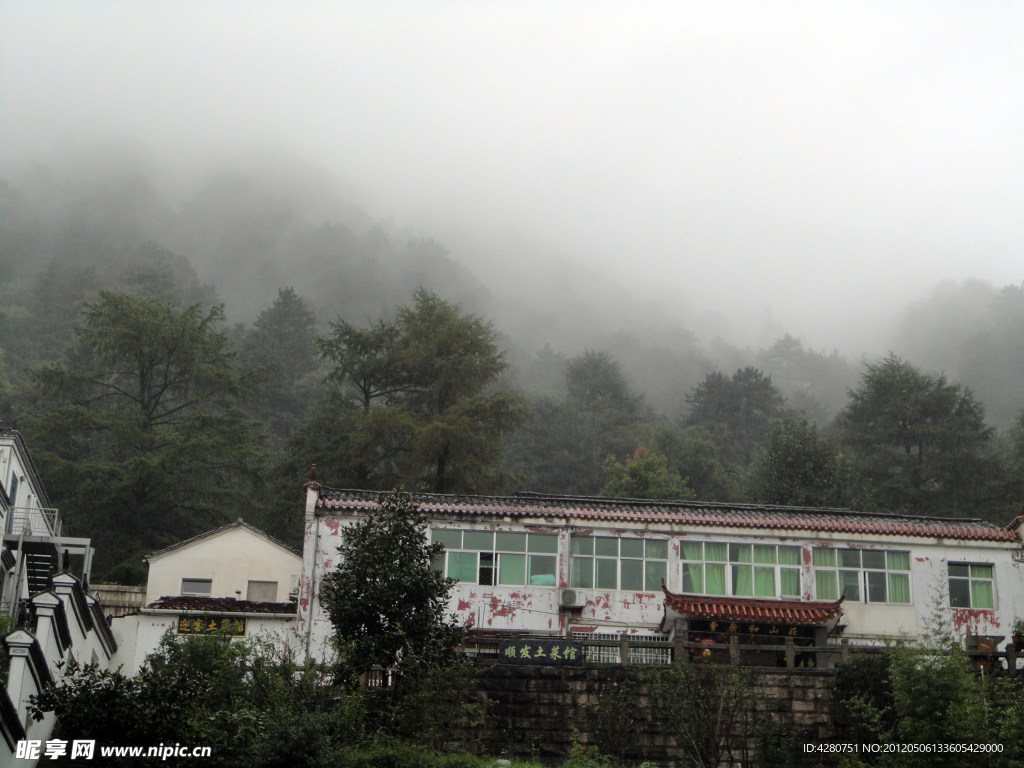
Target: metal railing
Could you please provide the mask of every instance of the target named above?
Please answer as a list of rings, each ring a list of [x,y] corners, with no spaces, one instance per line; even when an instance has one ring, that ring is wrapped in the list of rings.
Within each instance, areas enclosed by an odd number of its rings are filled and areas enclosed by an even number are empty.
[[[61,535],[62,522],[57,509],[49,508],[12,507],[9,511],[4,529],[6,534],[12,535],[45,536],[52,536],[57,537]]]

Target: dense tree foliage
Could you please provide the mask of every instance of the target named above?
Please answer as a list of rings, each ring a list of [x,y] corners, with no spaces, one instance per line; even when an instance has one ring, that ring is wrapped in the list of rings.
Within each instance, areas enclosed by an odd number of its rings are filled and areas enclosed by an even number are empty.
[[[644,499],[679,500],[693,498],[695,492],[687,484],[686,479],[669,469],[666,457],[650,452],[641,445],[624,463],[618,462],[614,456],[608,456],[605,461],[603,467],[608,480],[601,492],[600,496]]]
[[[499,375],[506,369],[503,353],[498,350],[496,334],[491,325],[424,290],[415,291],[413,305],[399,308],[394,323],[379,322],[362,329],[340,320],[332,324],[332,335],[320,342],[321,354],[334,365],[329,377],[333,387],[324,394],[321,413],[312,415],[291,444],[327,472],[324,476],[359,487],[386,488],[402,482],[406,487],[444,492],[484,492],[499,489],[505,480],[500,467],[503,436],[516,430],[529,415],[518,394],[497,387]]]
[[[810,425],[805,418],[790,415],[774,425],[769,432],[765,445],[755,458],[749,480],[751,500],[760,503],[783,505],[817,507],[841,507],[847,503],[848,493],[845,463],[832,441],[822,436],[815,425]]]
[[[245,403],[245,409],[254,420],[264,425],[271,437],[276,441],[286,439],[300,422],[316,389],[320,366],[316,345],[316,318],[303,299],[290,288],[281,289],[272,306],[262,311],[250,329],[243,332],[240,344],[240,364],[249,376],[261,380],[258,389]]]
[[[719,446],[726,466],[735,473],[743,474],[764,441],[772,423],[781,416],[784,400],[770,378],[751,366],[737,371],[731,378],[720,372],[713,372],[685,398],[690,409],[683,421],[684,426],[691,427],[697,426],[704,427]]]
[[[332,622],[343,678],[375,668],[391,669],[401,666],[408,675],[418,668],[449,665],[455,662],[464,631],[447,612],[448,593],[457,580],[448,578],[433,567],[432,561],[443,552],[443,544],[430,544],[427,534],[427,519],[409,495],[396,492],[382,495],[377,506],[369,511],[366,518],[347,528],[343,544],[338,548],[340,565],[323,579],[321,599]]]
[[[843,442],[856,457],[858,470],[870,485],[875,503],[886,510],[974,516],[999,492],[1000,466],[990,451],[994,430],[985,423],[984,408],[969,389],[949,383],[945,377],[929,375],[892,355],[879,363],[868,365],[859,389],[850,393],[850,403],[837,420]]]
[[[99,302],[86,305],[76,340],[60,363],[35,369],[32,374],[40,393],[40,416],[32,422],[30,435],[53,494],[73,532],[91,536],[97,544],[97,571],[106,577],[133,578],[143,554],[227,521],[246,505],[244,485],[252,470],[254,446],[252,426],[236,404],[245,391],[235,367],[227,333],[218,329],[224,315],[218,307],[204,313],[196,305],[180,310],[158,300],[103,293]]]

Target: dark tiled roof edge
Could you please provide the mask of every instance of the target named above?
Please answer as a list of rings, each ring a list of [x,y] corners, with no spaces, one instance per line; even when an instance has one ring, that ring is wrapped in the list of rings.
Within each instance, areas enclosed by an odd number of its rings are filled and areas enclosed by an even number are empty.
[[[296,614],[297,604],[290,602],[285,603],[238,600],[230,598],[216,598],[181,596],[164,596],[146,606],[147,609],[189,611],[215,613],[279,614]]]
[[[539,508],[551,510],[552,516],[595,517],[651,522],[673,522],[672,516],[689,515],[690,519],[679,519],[675,521],[715,527],[764,527],[788,530],[806,530],[915,536],[929,538],[959,538],[973,540],[1018,540],[1014,532],[977,518],[945,518],[856,511],[843,508],[788,507],[765,505],[693,501],[667,501],[525,493],[509,496],[452,495],[424,493],[413,495],[422,506],[456,515],[485,513],[498,514],[498,508],[511,517],[537,513]],[[319,509],[341,508],[348,502],[360,505],[375,503],[381,492],[350,489],[320,488]],[[657,515],[659,519],[640,520],[645,514],[649,518]]]

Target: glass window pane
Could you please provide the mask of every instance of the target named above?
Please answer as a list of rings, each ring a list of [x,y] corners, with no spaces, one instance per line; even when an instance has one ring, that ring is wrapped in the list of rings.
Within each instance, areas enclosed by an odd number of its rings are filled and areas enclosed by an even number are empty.
[[[776,562],[776,547],[767,545],[754,545],[754,563],[773,564]]]
[[[474,552],[448,552],[448,577],[455,578],[461,582],[475,583],[477,578],[477,561],[478,555]]]
[[[729,558],[730,562],[750,563],[752,560],[751,545],[737,544],[729,544]]]
[[[661,560],[645,561],[645,591],[650,592],[656,592],[662,590],[663,581],[667,581],[667,562]]]
[[[912,601],[910,599],[909,582],[909,575],[901,573],[891,573],[888,575],[889,583],[889,602],[908,604]]]
[[[621,590],[643,591],[643,560],[621,560]]]
[[[618,557],[618,538],[600,537],[596,539],[596,555],[603,556]]]
[[[949,575],[952,577],[962,577],[967,578],[970,574],[970,570],[968,565],[960,563],[948,563]]]
[[[446,554],[445,552],[441,552],[440,554],[431,559],[431,568],[444,574]]]
[[[991,581],[977,581],[971,580],[971,592],[972,608],[979,609],[989,608],[994,608],[994,595]]]
[[[545,534],[529,534],[528,539],[528,551],[532,553],[548,553],[555,554],[558,550],[558,536]]]
[[[818,600],[834,601],[839,598],[837,575],[835,571],[825,571],[819,570],[815,572],[816,596]]]
[[[800,565],[800,547],[790,546],[778,546],[778,562],[782,565]]]
[[[529,584],[539,586],[555,586],[557,582],[556,579],[556,568],[557,558],[548,556],[531,555],[529,559]]]
[[[958,579],[950,578],[949,583],[950,607],[971,608],[970,586],[968,579]]]
[[[705,594],[722,596],[726,595],[726,573],[724,564],[707,564],[705,567]]]
[[[902,551],[887,551],[887,566],[889,570],[899,570],[910,571],[910,565],[909,552]]]
[[[753,596],[753,575],[751,566],[746,566],[734,565],[732,567],[733,595],[740,596]]]
[[[596,562],[596,586],[600,589],[618,589],[617,579],[618,560],[604,559],[599,558]]]
[[[780,595],[786,597],[800,597],[801,591],[800,573],[799,569],[783,568],[780,571]]]
[[[645,547],[645,556],[649,559],[667,559],[668,555],[668,542],[665,540],[647,540]]]
[[[431,539],[433,543],[442,543],[446,549],[462,549],[462,532],[453,530],[433,529],[431,532]]]
[[[818,567],[836,567],[836,550],[827,548],[813,548],[813,564]]]
[[[576,588],[593,588],[593,559],[588,557],[573,557],[571,563],[571,575],[570,586]]]
[[[526,556],[521,554],[499,554],[499,584],[504,585],[526,585]]]
[[[463,534],[463,549],[481,551],[493,551],[494,543],[494,536],[493,532],[473,531],[465,531]]]
[[[861,551],[845,549],[843,550],[838,550],[838,565],[842,568],[861,568]]]
[[[493,585],[494,581],[494,561],[495,555],[491,552],[481,552],[479,558],[479,574],[478,583],[481,585]]]
[[[643,558],[644,554],[644,543],[642,539],[620,538],[620,557]]]
[[[594,586],[594,557],[572,557],[572,572],[569,579],[569,587],[581,587],[589,589]]]
[[[867,569],[885,569],[886,565],[886,555],[884,551],[874,550],[865,550],[863,553],[863,567]]]
[[[727,562],[727,545],[723,543],[705,543],[705,561],[723,562]]]
[[[587,537],[577,537],[573,536],[571,540],[571,553],[575,555],[593,555],[594,551],[594,542],[593,538]]]
[[[766,567],[754,567],[754,595],[760,597],[776,597],[775,584],[775,569]]]
[[[845,593],[847,601],[860,601],[860,571],[841,571],[839,575],[840,585],[840,594]]]
[[[867,594],[869,602],[887,602],[887,585],[886,574],[882,572],[866,572],[867,586]]]
[[[682,560],[697,561],[703,560],[703,545],[699,542],[693,542],[684,541],[681,548]]]
[[[699,563],[684,563],[682,567],[683,575],[683,592],[691,594],[699,594],[703,593],[703,565]]]
[[[503,552],[526,552],[526,533],[521,533],[496,532],[496,551]]]
[[[970,576],[973,578],[980,578],[991,579],[993,568],[989,565],[970,565]]]

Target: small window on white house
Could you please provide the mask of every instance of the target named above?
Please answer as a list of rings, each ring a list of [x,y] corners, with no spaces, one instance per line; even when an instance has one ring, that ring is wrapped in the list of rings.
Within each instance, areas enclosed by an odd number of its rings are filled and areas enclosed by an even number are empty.
[[[256,581],[250,580],[248,583],[247,600],[261,602],[276,602],[278,582],[274,581]]]
[[[190,596],[207,597],[211,596],[212,588],[212,579],[182,578],[181,596]]]

